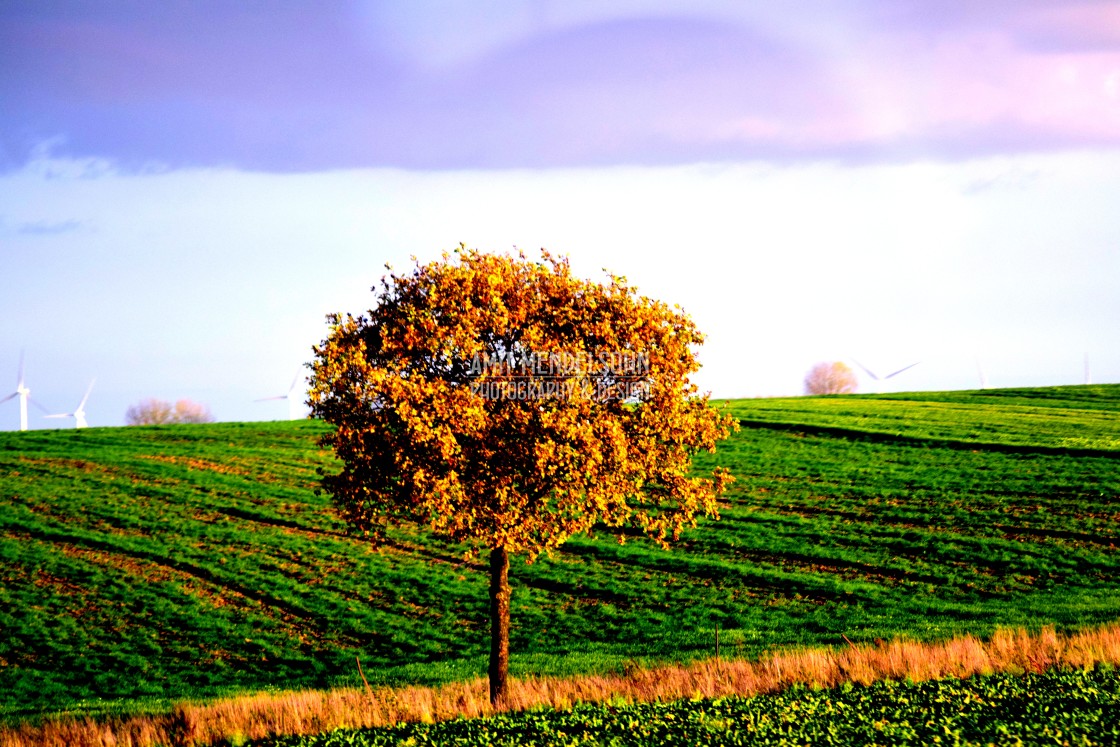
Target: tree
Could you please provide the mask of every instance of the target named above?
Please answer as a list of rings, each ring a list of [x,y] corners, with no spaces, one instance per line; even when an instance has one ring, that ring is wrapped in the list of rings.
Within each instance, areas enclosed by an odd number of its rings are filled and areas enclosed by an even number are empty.
[[[851,368],[842,362],[822,362],[815,365],[809,372],[804,380],[805,393],[812,395],[854,393],[858,384],[856,375]]]
[[[719,467],[708,477],[691,476],[691,456],[701,449],[709,451],[737,425],[731,417],[715,410],[687,379],[699,367],[691,351],[703,338],[684,313],[638,295],[623,277],[611,276],[608,285],[573,278],[567,261],[543,252],[540,262],[460,248],[438,261],[383,278],[375,307],[366,316],[330,315],[330,335],[315,349],[310,394],[312,414],[336,426],[321,442],[333,448],[343,467],[338,474],[323,473],[322,484],[346,521],[377,543],[391,526],[403,523],[425,526],[437,536],[490,551],[490,701],[499,707],[507,693],[511,591],[508,580],[510,554],[524,553],[528,561],[601,523],[622,537],[624,528],[637,528],[664,546],[701,515],[717,515],[717,501],[732,477]]]
[[[130,406],[126,412],[126,424],[132,425],[174,424],[183,423],[202,423],[213,422],[213,418],[206,406],[186,399],[180,399],[173,405],[168,402],[153,398],[149,398],[136,405]]]

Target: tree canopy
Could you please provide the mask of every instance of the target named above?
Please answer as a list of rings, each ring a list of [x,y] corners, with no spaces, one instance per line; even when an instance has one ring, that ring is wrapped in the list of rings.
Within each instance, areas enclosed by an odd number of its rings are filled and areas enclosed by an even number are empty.
[[[532,558],[597,525],[620,530],[632,526],[664,545],[703,515],[718,515],[717,502],[731,478],[719,467],[708,477],[691,474],[691,457],[701,449],[709,451],[736,426],[731,417],[716,410],[688,379],[699,367],[692,351],[704,338],[681,309],[643,297],[619,275],[601,284],[573,277],[567,260],[543,252],[539,262],[516,256],[487,254],[463,247],[440,260],[383,278],[375,307],[364,316],[331,315],[329,336],[315,350],[310,396],[313,415],[337,426],[324,439],[342,461],[342,471],[322,478],[344,518],[376,541],[396,522],[418,523],[439,535],[491,551],[492,650],[490,695],[498,703],[504,692],[504,665],[496,666],[504,605],[505,655],[508,659],[508,555],[516,552]]]
[[[185,399],[180,399],[173,405],[169,402],[153,398],[149,398],[127,409],[125,418],[128,425],[180,424],[193,423],[204,423],[213,422],[213,418],[207,406]]]
[[[812,395],[854,393],[858,387],[858,380],[853,370],[843,362],[822,362],[815,365],[807,374],[804,383],[805,393]]]

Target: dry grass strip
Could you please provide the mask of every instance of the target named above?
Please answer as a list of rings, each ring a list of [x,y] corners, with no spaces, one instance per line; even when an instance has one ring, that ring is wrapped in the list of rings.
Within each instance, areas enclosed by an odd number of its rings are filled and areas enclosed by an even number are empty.
[[[688,665],[643,669],[615,675],[591,675],[568,678],[532,678],[513,681],[507,709],[520,710],[543,706],[565,708],[577,703],[619,699],[630,702],[770,693],[798,682],[828,687],[850,681],[864,684],[887,678],[920,680],[1005,672],[1041,671],[1054,667],[1089,667],[1102,662],[1120,666],[1120,623],[1068,635],[1057,635],[1052,628],[1033,635],[1021,630],[997,632],[988,642],[968,635],[943,642],[923,643],[898,640],[878,645],[854,645],[828,649],[799,649],[774,652],[755,661],[706,660]],[[153,747],[157,745],[205,745],[288,734],[309,734],[335,729],[491,715],[485,679],[433,688],[418,687],[285,692],[241,696],[204,704],[182,703],[166,716],[126,717],[102,721],[74,719],[0,728],[0,747],[60,746],[83,747]]]

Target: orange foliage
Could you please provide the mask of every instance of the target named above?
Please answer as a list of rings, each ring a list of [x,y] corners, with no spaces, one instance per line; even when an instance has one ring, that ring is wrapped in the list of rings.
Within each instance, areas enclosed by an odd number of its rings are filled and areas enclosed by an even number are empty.
[[[460,248],[454,256],[383,279],[377,306],[366,316],[331,316],[331,334],[316,350],[310,396],[313,415],[337,426],[322,442],[333,447],[344,468],[322,480],[345,519],[377,540],[395,522],[414,522],[454,541],[469,541],[490,549],[491,700],[496,706],[508,697],[509,555],[524,552],[529,559],[600,523],[617,530],[633,525],[664,545],[699,515],[717,515],[717,499],[732,477],[720,468],[709,478],[691,476],[691,456],[701,449],[710,450],[737,425],[730,415],[718,413],[687,379],[699,367],[691,350],[704,339],[686,314],[637,294],[622,277],[612,276],[606,285],[573,278],[567,261],[542,252],[541,262]]]
[[[343,472],[323,479],[347,520],[377,538],[394,521],[417,522],[450,539],[535,556],[600,523],[612,527],[635,526],[663,544],[702,515],[716,515],[718,497],[732,478],[720,468],[709,478],[690,476],[692,454],[709,450],[736,425],[730,416],[717,412],[687,379],[699,367],[691,350],[704,339],[686,314],[640,295],[620,276],[603,285],[572,277],[567,261],[542,252],[541,262],[459,248],[453,256],[383,280],[377,306],[366,316],[331,316],[331,334],[316,350],[310,396],[314,415],[338,427],[324,439],[343,461]]]

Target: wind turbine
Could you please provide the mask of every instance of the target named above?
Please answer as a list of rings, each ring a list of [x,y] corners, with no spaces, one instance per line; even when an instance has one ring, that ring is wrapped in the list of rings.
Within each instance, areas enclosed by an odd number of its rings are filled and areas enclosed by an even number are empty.
[[[988,389],[988,382],[985,370],[980,360],[977,359],[976,363],[980,381],[980,389]]]
[[[25,386],[24,376],[23,353],[21,350],[18,374],[18,382],[16,391],[10,394],[0,401],[0,403],[6,402],[14,398],[19,397],[20,411],[20,431],[28,431],[28,422],[27,405],[29,401],[36,405],[40,410],[47,411],[37,401],[30,399],[30,390]]]
[[[858,361],[853,358],[853,362],[873,379],[878,384],[894,377],[912,368],[920,363],[920,361],[913,363],[884,376],[880,377]]]
[[[54,414],[46,415],[47,418],[54,418],[75,417],[75,428],[83,428],[88,427],[84,407],[92,390],[95,380],[92,380],[87,390],[78,407],[71,413]]]
[[[299,419],[298,410],[300,403],[298,399],[294,396],[296,387],[301,378],[301,373],[297,369],[297,373],[290,386],[286,394],[276,396],[257,399],[256,402],[283,400],[288,400],[289,419],[294,420]]]

